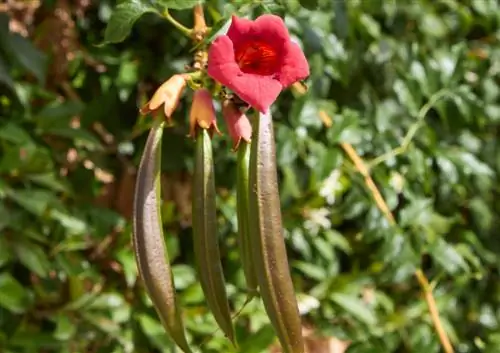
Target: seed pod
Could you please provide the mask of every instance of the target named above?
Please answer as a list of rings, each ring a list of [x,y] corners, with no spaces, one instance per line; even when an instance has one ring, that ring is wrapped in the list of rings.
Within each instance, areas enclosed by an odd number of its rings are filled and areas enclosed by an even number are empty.
[[[191,353],[185,334],[181,311],[177,301],[173,278],[164,240],[162,220],[160,210],[161,187],[160,183],[161,141],[163,130],[163,122],[156,124],[151,130],[148,137],[138,171],[134,201],[133,232],[133,240],[136,260],[140,276],[161,320],[164,327],[175,343],[186,353]]]
[[[249,204],[251,225],[250,229],[252,252],[256,270],[260,292],[265,308],[285,353],[304,353],[304,345],[301,330],[301,321],[290,273],[283,234],[277,176],[276,157],[272,119],[270,113],[260,114],[255,120],[252,139],[250,161],[249,192]]]
[[[250,244],[249,223],[248,193],[250,149],[249,144],[245,141],[240,141],[237,160],[237,208],[238,230],[238,240],[240,251],[240,256],[246,281],[249,299],[257,295],[257,287],[258,287],[255,269],[253,262]]]
[[[211,140],[207,129],[197,128],[196,133],[195,162],[194,170],[193,185],[192,216],[194,244],[194,254],[197,262],[201,285],[210,310],[214,316],[220,328],[234,344],[235,340],[234,328],[232,323],[225,286],[225,281],[223,273],[218,245],[217,232],[216,205],[216,197],[214,175],[214,170]]]

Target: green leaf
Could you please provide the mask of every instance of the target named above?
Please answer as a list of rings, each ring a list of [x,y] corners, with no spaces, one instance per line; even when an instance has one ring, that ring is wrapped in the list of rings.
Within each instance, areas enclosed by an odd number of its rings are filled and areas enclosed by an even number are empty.
[[[448,273],[453,274],[460,270],[470,270],[468,265],[462,256],[452,245],[447,243],[443,240],[439,239],[436,244],[432,247],[431,252],[433,257]]]
[[[33,74],[37,79],[41,85],[45,85],[45,79],[48,61],[47,56],[40,51],[27,39],[16,33],[10,32],[6,23],[8,23],[8,16],[7,20],[2,13],[0,20],[0,48],[5,49],[9,58],[11,58],[25,69]]]
[[[354,296],[354,294],[334,293],[331,297],[332,300],[344,310],[354,316],[358,320],[368,325],[375,325],[377,322],[377,318],[368,306],[360,299]]]
[[[264,351],[272,344],[275,339],[275,333],[271,325],[266,325],[261,328],[254,334],[248,335],[246,340],[241,343],[240,348],[240,353],[260,353]]]
[[[44,278],[48,276],[48,273],[51,268],[51,265],[46,252],[39,246],[31,242],[22,241],[20,242],[16,242],[14,248],[16,254],[19,261],[31,271],[39,276]]]
[[[147,13],[158,13],[158,11],[153,7],[140,0],[129,0],[119,4],[115,9],[109,21],[105,31],[104,40],[102,44],[111,43],[116,43],[121,42],[129,35],[134,24],[141,16]]]
[[[0,82],[6,85],[8,88],[13,89],[14,87],[14,81],[13,81],[11,76],[10,75],[6,64],[2,57],[0,57]]]
[[[51,202],[56,200],[55,195],[49,192],[44,190],[39,189],[37,190],[10,190],[7,195],[20,206],[29,212],[30,212],[37,216],[42,216],[49,206]]]
[[[318,6],[318,0],[299,0],[300,5],[305,8],[311,10],[313,10],[317,8]]]
[[[23,313],[27,309],[30,304],[30,299],[26,290],[21,284],[8,273],[0,273],[0,306],[5,308],[12,312],[17,313]]]
[[[186,288],[192,284],[196,281],[196,276],[193,268],[189,266],[185,265],[176,265],[172,267],[172,273],[175,280],[175,287],[178,291]]]
[[[327,274],[325,270],[322,266],[318,266],[314,264],[300,261],[301,262],[295,262],[293,266],[298,269],[302,272],[308,277],[316,280],[321,281],[326,279]]]
[[[56,328],[54,332],[54,337],[59,340],[68,340],[76,333],[77,329],[74,323],[73,323],[68,315],[58,315],[55,320],[56,324]]]
[[[9,262],[10,261],[12,257],[10,245],[5,238],[6,237],[0,236],[0,267]],[[3,207],[0,203],[0,217],[3,217],[2,210]]]
[[[166,8],[177,10],[188,9],[193,8],[195,5],[204,3],[204,0],[158,0],[157,3],[158,3]]]

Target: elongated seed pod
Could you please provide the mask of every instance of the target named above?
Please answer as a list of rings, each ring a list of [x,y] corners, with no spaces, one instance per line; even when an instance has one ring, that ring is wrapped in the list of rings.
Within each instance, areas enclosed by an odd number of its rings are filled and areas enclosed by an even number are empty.
[[[160,210],[160,195],[161,191],[160,178],[161,148],[161,140],[163,132],[163,123],[156,123],[149,134],[140,164],[137,177],[134,201],[133,230],[133,240],[136,260],[140,275],[144,283],[147,292],[153,303],[165,329],[176,344],[186,353],[191,353],[185,334],[181,311],[177,302],[172,273],[164,240],[163,229]]]
[[[293,284],[291,279],[283,234],[277,174],[274,137],[272,119],[269,112],[256,117],[254,125],[250,157],[249,198],[251,240],[252,252],[257,271],[257,275],[260,292],[266,311],[275,330],[285,353],[304,353],[304,345],[301,330],[301,321],[298,310]]]
[[[248,190],[249,176],[250,146],[246,141],[241,141],[238,148],[237,167],[237,207],[238,229],[238,240],[240,251],[240,256],[246,281],[248,293],[248,298],[253,298],[257,293],[257,289],[258,285],[254,263],[253,262],[250,244],[249,223],[249,207],[248,203],[249,189]]]
[[[194,173],[193,182],[192,219],[193,224],[194,252],[198,268],[201,285],[209,308],[221,329],[234,345],[235,341],[234,329],[231,318],[225,286],[225,281],[223,273],[218,245],[217,232],[216,205],[216,198],[211,140],[207,129],[197,129]]]

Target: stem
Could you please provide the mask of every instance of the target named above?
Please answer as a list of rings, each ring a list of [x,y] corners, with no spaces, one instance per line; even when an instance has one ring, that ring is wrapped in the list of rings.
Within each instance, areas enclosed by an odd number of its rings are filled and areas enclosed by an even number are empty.
[[[166,9],[163,14],[164,18],[166,19],[175,27],[185,35],[190,38],[192,34],[192,30],[186,27],[173,18],[170,14],[168,10],[169,9]]]

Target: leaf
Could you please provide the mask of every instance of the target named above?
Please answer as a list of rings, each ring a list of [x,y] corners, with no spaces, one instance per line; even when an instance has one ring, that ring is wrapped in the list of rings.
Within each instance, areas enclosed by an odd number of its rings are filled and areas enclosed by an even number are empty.
[[[182,290],[186,288],[192,284],[196,282],[196,276],[193,268],[186,265],[178,265],[172,266],[172,272],[175,279],[175,286],[177,290]]]
[[[42,216],[49,206],[51,202],[55,200],[55,195],[47,191],[39,189],[38,190],[12,190],[8,192],[8,196],[20,206],[29,212],[30,212],[37,216]]]
[[[21,284],[8,273],[0,273],[0,306],[5,308],[12,312],[17,313],[24,313],[30,304],[30,299],[26,290]]]
[[[115,9],[109,21],[105,31],[103,44],[110,43],[116,43],[121,42],[129,35],[134,24],[141,16],[147,13],[158,13],[158,11],[153,7],[139,0],[129,0],[119,4]]]
[[[31,271],[43,278],[47,277],[48,273],[51,268],[51,265],[47,257],[47,253],[39,246],[31,242],[23,241],[15,243],[14,247],[17,257],[21,263]]]
[[[377,322],[377,318],[367,305],[360,299],[356,297],[351,294],[338,293],[334,293],[331,297],[332,300],[344,310],[349,313],[353,315],[356,319],[368,325],[375,325]]]
[[[7,66],[4,60],[0,56],[0,82],[6,85],[9,89],[14,89],[14,82],[11,77],[8,70]]]
[[[302,272],[308,277],[319,281],[325,280],[327,276],[327,274],[324,268],[320,266],[310,263],[300,261],[293,264],[294,267],[298,269]]]
[[[448,273],[453,274],[460,270],[466,271],[470,269],[468,265],[462,256],[452,245],[447,243],[443,240],[439,239],[436,244],[432,247],[431,252],[433,257]]]
[[[13,122],[8,122],[8,123],[0,127],[0,138],[6,141],[19,145],[32,144],[33,140],[28,132],[23,128],[19,125]]]
[[[48,61],[47,56],[41,52],[27,39],[16,33],[9,32],[8,28],[4,27],[5,19],[4,14],[2,14],[0,22],[3,22],[0,26],[0,48],[4,48],[8,54],[15,62],[20,64],[25,69],[33,74],[41,85],[45,85],[45,79]],[[8,22],[8,16],[7,18],[7,24]]]
[[[54,337],[59,340],[68,340],[76,333],[77,329],[75,325],[71,320],[69,316],[65,315],[58,315],[55,320],[56,324],[56,328],[54,332]]]
[[[305,8],[311,10],[313,10],[317,8],[318,6],[318,0],[299,0],[300,5]]]
[[[195,5],[204,3],[204,0],[159,0],[156,2],[167,8],[177,10],[190,9],[194,7]]]
[[[266,325],[261,328],[254,334],[247,336],[247,338],[240,346],[240,353],[260,353],[266,350],[275,339],[275,334],[273,329],[271,325]]]
[[[5,237],[1,236],[0,237],[0,267],[7,263],[11,260],[12,257],[10,245],[8,243]],[[0,217],[2,217],[3,216],[2,211],[2,207],[3,207],[0,203]]]

